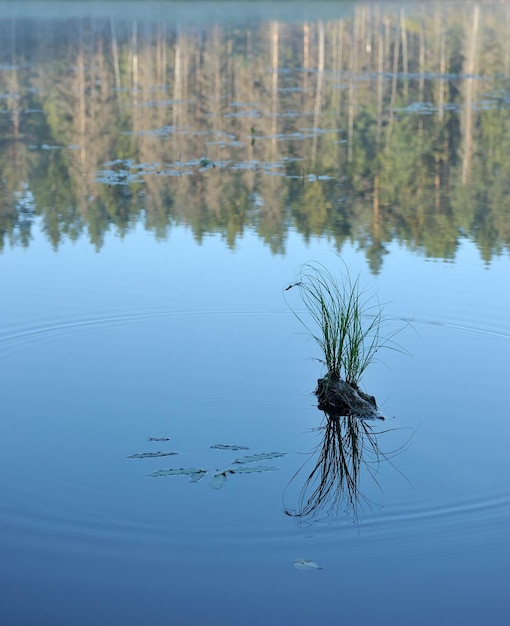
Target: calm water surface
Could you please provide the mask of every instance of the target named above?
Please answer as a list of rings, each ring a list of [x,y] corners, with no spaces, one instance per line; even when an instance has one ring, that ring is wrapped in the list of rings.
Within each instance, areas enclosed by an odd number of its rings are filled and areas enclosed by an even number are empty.
[[[151,3],[146,14],[106,3],[87,14],[81,4],[46,5],[45,11],[1,4],[0,113],[1,169],[0,198],[0,364],[3,403],[0,444],[0,622],[7,625],[184,624],[507,624],[510,502],[506,387],[510,372],[509,223],[510,83],[509,4],[416,5],[328,4],[312,13],[309,4],[251,4],[244,13],[216,3],[191,12],[179,3]],[[317,408],[313,390],[322,371],[318,351],[288,307],[304,312],[296,289],[285,292],[301,264],[312,259],[339,273],[338,255],[385,306],[389,333],[398,327],[401,352],[385,350],[363,377],[363,388],[376,397],[386,421],[367,422],[355,441],[364,447],[354,488],[348,489],[331,470],[323,479],[334,487],[323,496],[307,479],[322,454],[334,460],[325,417]],[[157,471],[186,469],[183,475],[149,476]]]

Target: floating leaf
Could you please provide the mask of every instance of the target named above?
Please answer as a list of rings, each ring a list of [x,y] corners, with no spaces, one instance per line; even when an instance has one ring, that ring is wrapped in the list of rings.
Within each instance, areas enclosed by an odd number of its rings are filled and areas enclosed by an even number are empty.
[[[163,442],[170,441],[170,438],[166,437],[149,437],[146,439],[150,442]]]
[[[315,562],[310,560],[300,559],[294,559],[294,567],[299,570],[305,571],[310,570],[319,570],[323,568]]]
[[[206,470],[200,470],[191,474],[190,482],[194,483],[198,483],[206,474]]]
[[[210,446],[211,449],[223,450],[236,451],[243,450],[247,450],[250,448],[247,446],[238,445],[220,444],[215,444]]]
[[[155,471],[147,475],[153,477],[158,477],[176,475],[191,475],[191,482],[197,482],[206,474],[206,470],[195,468],[172,468]]]
[[[276,471],[280,468],[268,466],[247,466],[245,467],[240,467],[229,471],[234,474],[243,473],[252,473],[268,471]]]
[[[223,486],[227,478],[228,470],[225,470],[225,471],[214,474],[211,480],[211,487],[215,489],[221,489]]]
[[[254,462],[255,461],[261,461],[285,456],[286,453],[274,452],[269,453],[264,453],[256,455],[245,456],[235,460],[233,463],[241,464]]]
[[[161,452],[157,451],[159,452],[148,452],[133,454],[128,456],[127,458],[132,459],[137,459],[154,458],[167,456],[179,454],[176,452]]]

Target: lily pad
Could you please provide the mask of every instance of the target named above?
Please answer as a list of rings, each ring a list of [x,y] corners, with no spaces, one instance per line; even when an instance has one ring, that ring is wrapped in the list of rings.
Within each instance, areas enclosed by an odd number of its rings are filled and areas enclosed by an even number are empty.
[[[220,444],[215,444],[210,446],[211,449],[221,450],[238,451],[243,450],[247,450],[250,448],[247,446],[238,445]]]
[[[310,560],[300,559],[294,559],[294,567],[299,570],[304,571],[315,570],[319,570],[323,568],[315,562]]]
[[[243,473],[254,473],[268,471],[276,471],[280,468],[268,466],[247,466],[245,467],[243,466],[229,471],[234,474]]]
[[[159,452],[148,452],[133,454],[128,456],[127,458],[130,459],[139,459],[152,458],[156,458],[179,454],[176,452],[163,452],[157,451]]]
[[[150,477],[158,477],[178,475],[187,475],[191,476],[191,482],[197,482],[207,473],[206,470],[201,469],[197,468],[171,468],[156,471],[147,475]]]
[[[260,461],[282,457],[286,455],[286,453],[276,452],[272,452],[270,453],[263,453],[255,455],[251,455],[242,457],[233,461],[233,463],[239,464],[252,463],[250,462]]]
[[[225,471],[214,474],[211,480],[211,487],[215,489],[221,489],[223,486],[227,478],[227,474],[229,473],[226,469]]]
[[[190,475],[190,482],[194,483],[198,483],[206,474],[206,470],[200,470]]]

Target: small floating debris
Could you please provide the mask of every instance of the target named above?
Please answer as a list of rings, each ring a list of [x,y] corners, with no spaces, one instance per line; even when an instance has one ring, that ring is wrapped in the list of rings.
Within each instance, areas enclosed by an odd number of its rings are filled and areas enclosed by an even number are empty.
[[[276,452],[272,452],[268,453],[263,453],[255,455],[244,456],[233,461],[233,463],[239,464],[252,463],[250,462],[260,461],[282,457],[286,455],[286,453]]]
[[[300,559],[294,559],[294,567],[297,569],[302,571],[317,570],[324,569],[315,562],[310,560]]]
[[[128,456],[127,459],[136,459],[155,458],[169,456],[179,454],[176,452],[163,452],[159,451],[157,452],[146,452],[133,454]]]
[[[237,451],[243,450],[247,450],[250,448],[247,446],[240,445],[220,444],[214,444],[209,447],[212,449],[220,450]]]
[[[146,439],[150,442],[163,442],[170,441],[170,438],[166,437],[149,437]]]

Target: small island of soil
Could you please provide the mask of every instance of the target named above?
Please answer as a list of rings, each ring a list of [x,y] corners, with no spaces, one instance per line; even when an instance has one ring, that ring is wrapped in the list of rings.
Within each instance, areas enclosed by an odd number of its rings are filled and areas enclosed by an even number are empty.
[[[318,399],[318,408],[324,411],[330,415],[339,416],[352,416],[364,419],[385,419],[378,411],[375,398],[367,394],[360,390],[356,383],[344,381],[335,374],[328,373],[325,377],[319,379],[315,393]]]

